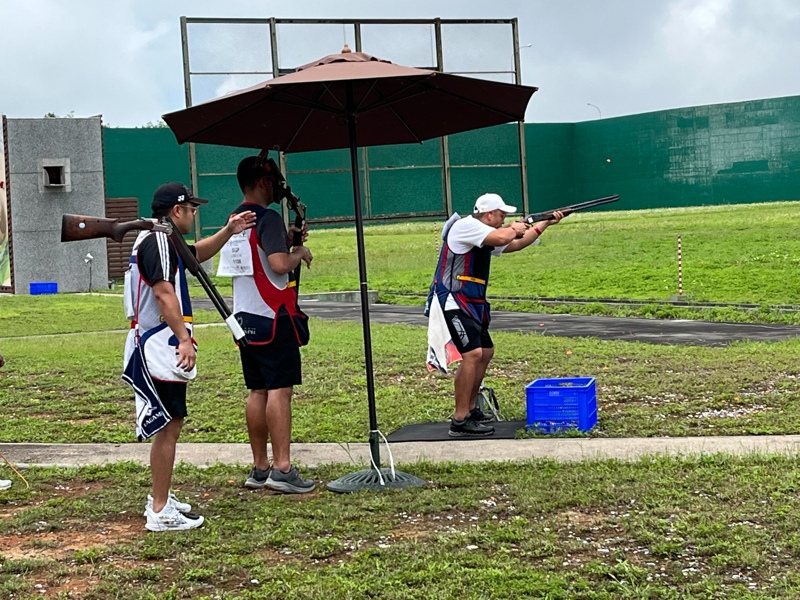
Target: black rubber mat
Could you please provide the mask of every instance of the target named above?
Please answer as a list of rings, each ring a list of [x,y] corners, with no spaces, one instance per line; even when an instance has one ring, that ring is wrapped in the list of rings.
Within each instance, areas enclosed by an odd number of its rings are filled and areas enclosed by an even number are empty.
[[[449,421],[445,422],[432,422],[407,425],[387,435],[388,442],[433,441],[487,439],[514,439],[518,430],[525,428],[526,421],[504,421],[492,423],[495,428],[495,433],[491,436],[449,437]]]

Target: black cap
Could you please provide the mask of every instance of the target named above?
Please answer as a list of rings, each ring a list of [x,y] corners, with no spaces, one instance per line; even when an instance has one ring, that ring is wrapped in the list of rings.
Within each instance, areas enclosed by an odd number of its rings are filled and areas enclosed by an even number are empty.
[[[152,210],[154,214],[163,211],[171,209],[174,205],[187,203],[196,206],[208,203],[208,200],[195,197],[189,189],[183,184],[176,182],[162,184],[154,193],[152,204]]]

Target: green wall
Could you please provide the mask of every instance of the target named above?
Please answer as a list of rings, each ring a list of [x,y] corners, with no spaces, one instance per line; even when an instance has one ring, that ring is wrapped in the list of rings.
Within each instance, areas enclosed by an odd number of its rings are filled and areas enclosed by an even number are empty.
[[[538,211],[618,192],[622,199],[608,209],[633,209],[800,199],[800,96],[676,109],[577,123],[525,125],[530,210]],[[385,146],[359,150],[365,218],[417,215],[445,215],[441,145],[438,139],[417,145]],[[107,196],[138,196],[142,215],[149,216],[149,202],[154,188],[166,180],[189,182],[188,148],[177,145],[169,129],[104,129],[104,144]],[[449,136],[453,210],[469,213],[474,198],[486,191],[498,192],[511,203],[521,205],[520,161],[516,125],[506,125]],[[349,151],[339,150],[287,155],[287,177],[294,192],[305,201],[310,219],[348,219],[353,213]],[[213,201],[201,211],[204,233],[216,229],[242,197],[235,180],[236,163],[253,150],[197,145],[198,194]]]
[[[150,204],[153,193],[158,186],[167,181],[178,181],[190,185],[190,176],[187,146],[178,146],[170,129],[162,128],[115,128],[103,127],[103,144],[106,196],[110,198],[121,197],[135,197],[139,199],[140,215],[146,217],[151,215]]]

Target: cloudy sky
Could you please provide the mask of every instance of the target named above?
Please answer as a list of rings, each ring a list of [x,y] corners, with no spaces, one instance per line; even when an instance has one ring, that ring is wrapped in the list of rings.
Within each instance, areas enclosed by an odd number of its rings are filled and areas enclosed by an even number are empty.
[[[527,122],[573,122],[685,106],[800,94],[800,0],[405,0],[396,3],[373,0],[294,0],[290,3],[251,0],[0,0],[0,112],[10,117],[41,117],[46,113],[81,116],[103,114],[105,122],[114,126],[135,126],[158,120],[161,114],[184,107],[179,17],[384,18],[519,19],[522,83],[539,86],[526,115]],[[255,70],[267,51],[241,52],[242,47],[259,44],[261,29],[215,32],[201,26],[191,33],[193,67],[203,64],[203,70]],[[456,67],[507,60],[511,49],[505,31],[454,35],[445,53]],[[287,58],[295,51],[299,60],[338,51],[348,31],[330,26],[317,35],[298,29],[281,37]],[[395,39],[389,31],[371,37],[373,47],[364,50],[402,63],[425,59],[427,29],[410,28],[403,39]],[[197,94],[209,96],[232,87],[231,79],[208,77],[194,83]]]

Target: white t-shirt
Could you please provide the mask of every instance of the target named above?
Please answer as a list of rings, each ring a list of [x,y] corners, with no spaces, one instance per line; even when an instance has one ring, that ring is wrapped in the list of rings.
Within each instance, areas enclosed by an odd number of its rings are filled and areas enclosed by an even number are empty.
[[[483,247],[486,237],[496,229],[471,216],[460,219],[453,224],[447,236],[447,243],[450,250],[457,254],[466,254],[475,247]],[[506,245],[494,247],[492,255],[498,255],[502,254],[506,247]]]

